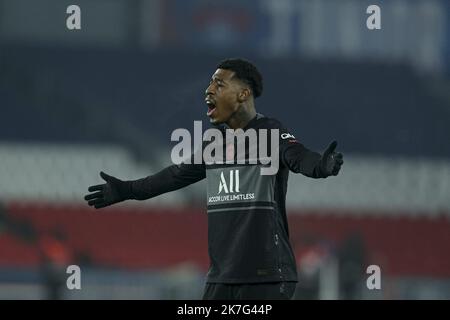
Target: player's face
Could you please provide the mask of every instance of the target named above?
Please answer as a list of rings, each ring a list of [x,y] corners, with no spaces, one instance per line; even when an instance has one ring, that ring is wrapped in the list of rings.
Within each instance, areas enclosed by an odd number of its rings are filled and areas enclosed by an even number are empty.
[[[210,123],[216,124],[227,123],[231,117],[235,114],[238,109],[240,104],[238,100],[238,96],[242,88],[238,80],[233,79],[234,73],[233,71],[218,68],[212,77],[209,85],[205,93],[206,94],[205,101],[208,107],[207,115],[210,119]]]

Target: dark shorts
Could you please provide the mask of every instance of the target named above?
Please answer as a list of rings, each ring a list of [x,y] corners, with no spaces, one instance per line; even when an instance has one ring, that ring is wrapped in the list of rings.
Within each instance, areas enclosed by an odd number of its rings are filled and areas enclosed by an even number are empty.
[[[297,282],[277,282],[275,283],[265,283],[243,284],[208,283],[206,284],[203,296],[203,300],[290,300],[294,295]]]

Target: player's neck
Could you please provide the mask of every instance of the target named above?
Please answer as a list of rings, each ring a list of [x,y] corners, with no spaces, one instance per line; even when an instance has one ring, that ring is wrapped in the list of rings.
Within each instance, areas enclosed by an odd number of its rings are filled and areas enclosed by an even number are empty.
[[[227,122],[228,127],[235,130],[241,128],[241,129],[246,127],[249,122],[256,116],[256,112],[254,107],[241,107]]]

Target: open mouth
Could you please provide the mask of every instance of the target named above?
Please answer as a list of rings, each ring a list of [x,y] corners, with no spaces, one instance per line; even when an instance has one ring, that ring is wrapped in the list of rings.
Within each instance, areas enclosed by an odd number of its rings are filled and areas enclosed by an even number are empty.
[[[208,107],[207,115],[208,117],[212,116],[212,115],[216,109],[216,107],[214,103],[212,101],[208,100],[207,99],[206,103]]]

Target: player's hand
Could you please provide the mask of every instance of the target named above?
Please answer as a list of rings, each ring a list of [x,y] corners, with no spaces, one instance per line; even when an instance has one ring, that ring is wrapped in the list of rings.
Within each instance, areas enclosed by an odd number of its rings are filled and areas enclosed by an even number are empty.
[[[343,163],[343,157],[342,153],[335,152],[336,147],[337,145],[337,141],[333,141],[324,152],[320,161],[320,166],[322,173],[325,177],[332,175],[336,176],[339,172]]]
[[[88,203],[89,206],[93,206],[97,209],[105,207],[125,200],[130,198],[131,194],[131,182],[127,181],[123,181],[107,174],[103,172],[99,172],[101,177],[107,183],[98,185],[90,186],[88,189],[89,192],[93,192],[83,197]]]

